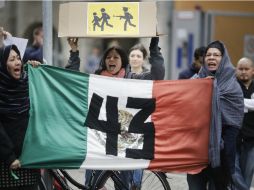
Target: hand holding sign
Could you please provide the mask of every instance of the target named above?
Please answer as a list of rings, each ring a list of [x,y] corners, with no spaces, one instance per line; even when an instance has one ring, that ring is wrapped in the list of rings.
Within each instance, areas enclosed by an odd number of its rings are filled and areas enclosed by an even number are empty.
[[[0,46],[1,48],[4,44],[4,40],[6,40],[7,36],[11,36],[9,37],[13,36],[7,31],[5,31],[3,27],[0,27]]]
[[[74,37],[68,37],[67,40],[71,48],[72,52],[76,52],[78,49],[78,38]]]

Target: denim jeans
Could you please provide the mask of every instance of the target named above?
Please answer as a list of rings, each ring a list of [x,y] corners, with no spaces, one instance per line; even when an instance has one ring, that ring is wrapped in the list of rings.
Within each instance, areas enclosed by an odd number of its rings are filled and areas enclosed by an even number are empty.
[[[133,185],[136,187],[141,188],[142,178],[143,174],[143,170],[139,169],[135,170],[133,172]]]
[[[241,149],[240,144],[237,149],[236,157],[235,168],[235,172],[232,176],[232,183],[231,190],[249,190],[249,188],[248,188],[245,180],[243,176],[242,170],[240,166],[240,158],[241,154],[240,147]]]
[[[224,168],[226,172],[225,175],[230,178],[231,174],[233,174],[235,171],[235,166],[237,147],[237,141],[239,133],[239,129],[236,128],[231,126],[223,126],[222,133],[222,138],[224,141],[224,148],[221,155],[222,165]]]
[[[128,187],[128,190],[131,188],[131,179],[133,171],[131,170],[127,171],[120,171],[120,175],[119,176],[125,187]],[[120,189],[123,190],[127,190],[125,189]]]
[[[254,172],[254,160],[253,162],[254,154],[254,144],[253,140],[252,142],[243,141],[241,145],[241,156],[240,158],[241,162],[241,166],[244,178],[248,188],[250,188]]]

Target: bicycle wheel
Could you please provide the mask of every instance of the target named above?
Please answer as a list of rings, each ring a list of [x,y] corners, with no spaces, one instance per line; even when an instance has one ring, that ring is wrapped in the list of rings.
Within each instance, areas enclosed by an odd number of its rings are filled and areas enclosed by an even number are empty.
[[[168,182],[165,174],[161,172],[154,172],[147,170],[145,170],[143,174],[141,188],[141,190],[148,190],[146,189],[153,190],[160,190],[164,189],[167,190],[171,190],[170,186]],[[117,173],[115,173],[112,171],[105,171],[101,173],[101,174],[98,178],[95,184],[95,189],[99,189],[104,188],[108,190],[115,190],[122,189],[120,190],[127,189],[128,188],[121,188],[121,181],[119,177],[117,177]]]
[[[150,171],[148,170],[144,170],[142,179],[141,190],[147,190],[145,189],[154,190],[159,190],[163,189],[167,190],[171,190],[170,186],[167,180],[165,173],[161,172]]]
[[[64,178],[70,189],[77,189],[86,190],[90,188],[88,186],[87,188],[84,184],[84,177],[83,175],[79,175],[81,174],[79,173],[84,174],[84,171],[82,170],[67,170],[59,169],[58,172],[62,172],[61,173]]]
[[[53,177],[55,181],[53,183],[54,189],[59,190],[57,189],[64,190],[69,190],[71,189],[68,184],[66,179],[65,178],[61,173],[61,171],[56,169],[51,169],[53,170],[48,170],[51,174]]]
[[[103,189],[108,190],[129,190],[128,187],[126,187],[122,181],[119,176],[119,171],[102,171],[96,180],[94,184],[94,188],[93,190]]]

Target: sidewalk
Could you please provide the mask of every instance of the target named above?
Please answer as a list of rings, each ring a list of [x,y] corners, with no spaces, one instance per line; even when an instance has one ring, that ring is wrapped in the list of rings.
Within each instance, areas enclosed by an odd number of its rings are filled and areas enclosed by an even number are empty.
[[[188,185],[186,179],[186,174],[177,174],[167,173],[168,181],[172,190],[188,190]]]
[[[177,174],[167,173],[168,179],[169,177],[168,181],[172,190],[188,190],[188,186],[186,178],[186,175],[184,174]],[[254,190],[254,179],[253,177],[252,184],[252,188],[251,186],[250,190]]]

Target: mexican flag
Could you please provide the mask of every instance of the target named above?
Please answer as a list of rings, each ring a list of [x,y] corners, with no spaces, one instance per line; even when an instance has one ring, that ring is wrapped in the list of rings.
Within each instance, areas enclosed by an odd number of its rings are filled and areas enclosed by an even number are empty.
[[[90,74],[90,75],[46,65],[42,65],[37,68],[28,67],[29,80],[30,112],[29,124],[24,141],[21,159],[22,167],[27,168],[80,168],[110,170],[127,170],[141,168],[145,169],[178,172],[197,173],[208,165],[208,143],[211,107],[212,85],[211,79],[176,80],[155,81],[113,78]]]

